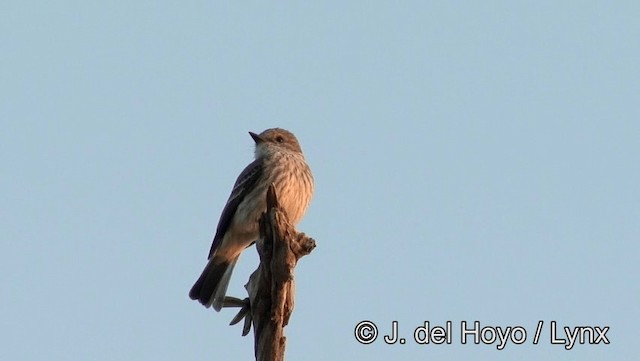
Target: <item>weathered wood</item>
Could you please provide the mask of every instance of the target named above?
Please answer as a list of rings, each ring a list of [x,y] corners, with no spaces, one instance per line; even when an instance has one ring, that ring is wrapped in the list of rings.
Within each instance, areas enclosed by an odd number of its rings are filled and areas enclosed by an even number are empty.
[[[288,324],[294,305],[294,269],[299,259],[308,254],[315,248],[315,241],[304,234],[297,232],[289,222],[284,209],[279,207],[274,188],[270,185],[267,195],[267,211],[262,216],[260,222],[260,239],[255,243],[260,259],[260,264],[250,277],[248,282],[245,286],[249,295],[248,299],[242,300],[228,296],[225,301],[225,307],[243,307],[230,323],[234,324],[245,318],[243,335],[247,335],[252,323],[254,331],[254,340],[255,356],[257,361],[283,361],[286,341],[284,334],[284,327]]]

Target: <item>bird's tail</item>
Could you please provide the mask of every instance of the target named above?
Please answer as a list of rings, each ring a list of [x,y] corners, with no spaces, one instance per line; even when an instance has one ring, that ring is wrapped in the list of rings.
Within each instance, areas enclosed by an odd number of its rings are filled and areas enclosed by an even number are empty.
[[[231,259],[223,259],[223,257],[217,257],[214,255],[209,261],[202,273],[191,289],[189,295],[192,300],[197,300],[207,308],[212,306],[216,311],[220,311],[223,303],[232,272],[239,256]]]

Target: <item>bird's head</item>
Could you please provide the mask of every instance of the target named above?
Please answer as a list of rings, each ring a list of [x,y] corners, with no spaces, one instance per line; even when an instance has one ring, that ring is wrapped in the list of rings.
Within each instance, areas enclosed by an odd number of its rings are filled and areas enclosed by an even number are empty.
[[[299,143],[294,134],[284,129],[278,128],[272,128],[266,130],[259,134],[249,132],[256,145],[255,154],[257,158],[271,154],[277,151],[285,151],[303,154]]]

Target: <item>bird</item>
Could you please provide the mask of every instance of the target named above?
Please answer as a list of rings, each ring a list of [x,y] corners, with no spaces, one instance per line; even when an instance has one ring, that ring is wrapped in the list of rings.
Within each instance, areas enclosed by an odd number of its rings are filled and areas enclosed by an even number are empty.
[[[304,156],[300,145],[294,134],[287,130],[279,128],[270,128],[258,134],[249,132],[255,143],[254,159],[239,175],[219,219],[205,268],[189,292],[190,299],[198,301],[207,308],[212,307],[217,311],[221,310],[233,269],[241,253],[259,238],[259,219],[266,210],[266,193],[270,185],[274,185],[279,204],[284,209],[289,221],[295,226],[303,217],[310,203],[314,189],[314,178]]]

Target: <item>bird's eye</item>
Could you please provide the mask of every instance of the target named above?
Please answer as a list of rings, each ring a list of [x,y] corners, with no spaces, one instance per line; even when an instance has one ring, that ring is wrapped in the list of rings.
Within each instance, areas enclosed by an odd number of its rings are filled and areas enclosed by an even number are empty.
[[[284,138],[282,136],[278,136],[277,135],[276,140],[278,143],[282,143],[284,142]]]

